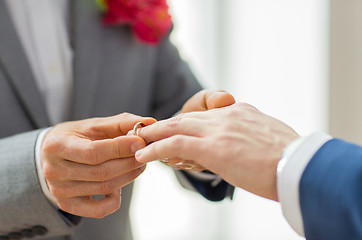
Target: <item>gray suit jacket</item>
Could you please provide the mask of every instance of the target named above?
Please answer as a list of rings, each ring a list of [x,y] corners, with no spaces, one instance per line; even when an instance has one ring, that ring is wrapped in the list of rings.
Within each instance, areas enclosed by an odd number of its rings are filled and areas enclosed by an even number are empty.
[[[39,185],[34,159],[34,146],[40,129],[50,125],[44,102],[35,83],[34,78],[13,25],[10,19],[3,0],[0,0],[0,236],[7,236],[11,233],[15,236],[21,232],[31,234],[23,229],[47,229],[45,236],[37,236],[33,238],[86,240],[94,239],[119,240],[132,238],[129,219],[129,205],[132,189],[131,185],[124,188],[122,194],[122,206],[117,212],[103,219],[82,219],[80,223],[70,221],[47,201]],[[94,0],[73,0],[71,4],[71,42],[74,52],[74,90],[72,96],[72,106],[69,121],[97,116],[108,116],[124,112],[129,112],[144,116],[153,116],[160,119],[172,116],[186,100],[201,88],[185,63],[181,60],[175,47],[166,39],[157,47],[150,47],[136,41],[127,26],[107,27],[102,25],[100,12]]]

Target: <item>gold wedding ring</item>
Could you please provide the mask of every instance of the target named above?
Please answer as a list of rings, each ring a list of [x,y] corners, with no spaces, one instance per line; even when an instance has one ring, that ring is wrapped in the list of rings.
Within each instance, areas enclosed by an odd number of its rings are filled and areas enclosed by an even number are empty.
[[[134,126],[133,131],[133,135],[135,136],[139,136],[139,129],[146,126],[145,125],[145,124],[141,122],[137,122]]]

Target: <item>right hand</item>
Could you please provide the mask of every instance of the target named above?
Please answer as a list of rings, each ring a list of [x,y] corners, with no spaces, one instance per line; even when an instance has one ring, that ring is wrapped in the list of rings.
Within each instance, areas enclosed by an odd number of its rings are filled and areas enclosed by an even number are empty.
[[[138,177],[145,170],[145,165],[137,162],[134,157],[135,152],[146,145],[142,138],[135,136],[125,136],[129,132],[136,123],[141,121],[147,125],[154,123],[157,120],[150,118],[144,118],[126,113],[124,113],[116,116],[103,118],[98,118],[62,123],[57,125],[47,133],[44,139],[41,150],[41,158],[43,173],[48,185],[50,191],[55,198],[59,207],[66,212],[84,217],[101,218],[117,210],[120,206],[120,189]],[[101,200],[91,199],[96,195],[105,195],[105,198]]]

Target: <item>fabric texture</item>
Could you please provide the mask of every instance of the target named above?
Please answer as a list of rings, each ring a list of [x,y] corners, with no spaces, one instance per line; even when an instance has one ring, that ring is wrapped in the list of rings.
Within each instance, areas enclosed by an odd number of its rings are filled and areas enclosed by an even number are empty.
[[[311,240],[337,240],[344,239],[353,240],[362,239],[362,147],[337,139],[333,139],[325,144],[314,156],[304,171],[300,184],[300,201],[303,218],[306,239]]]
[[[35,144],[41,128],[45,128],[51,125],[44,101],[38,88],[28,60],[5,5],[4,1],[0,1],[0,148],[0,236],[37,226],[44,226],[48,231],[43,238],[51,240],[69,239],[76,240],[102,239],[113,240],[132,240],[129,216],[129,207],[132,190],[132,184],[122,189],[122,204],[120,209],[113,214],[102,219],[94,219],[82,218],[71,216],[66,217],[51,204],[41,190],[34,159]],[[114,115],[125,112],[162,119],[170,117],[182,107],[183,103],[201,88],[188,67],[180,58],[176,49],[166,37],[156,48],[148,46],[136,41],[128,26],[116,27],[106,27],[101,24],[101,14],[94,0],[71,0],[70,13],[71,23],[69,36],[74,53],[73,76],[74,83],[71,98],[71,107],[68,120],[73,120]]]
[[[21,0],[6,0],[7,7],[20,39],[38,87],[44,100],[52,124],[56,124],[67,119],[69,107],[69,95],[71,92],[72,78],[71,80],[72,66],[72,52],[69,40],[68,18],[69,12],[68,0],[58,0],[54,1],[40,0],[25,1]]]
[[[277,182],[278,198],[280,202],[284,216],[290,225],[299,235],[304,236],[304,230],[302,217],[302,213],[300,207],[300,203],[299,188],[302,175],[309,162],[318,150],[328,141],[332,138],[332,137],[324,133],[313,133],[315,134],[297,139],[288,145],[283,152],[283,157],[278,164],[277,173]]]

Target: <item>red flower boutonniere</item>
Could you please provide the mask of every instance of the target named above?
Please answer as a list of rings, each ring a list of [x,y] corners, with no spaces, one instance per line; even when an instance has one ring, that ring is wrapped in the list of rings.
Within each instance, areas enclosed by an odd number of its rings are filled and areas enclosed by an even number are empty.
[[[149,44],[156,44],[168,33],[172,25],[171,17],[168,11],[169,8],[167,4],[166,0],[97,0],[98,3],[102,8],[105,14],[103,20],[104,23],[108,25],[114,25],[129,24],[133,30],[138,39]]]

